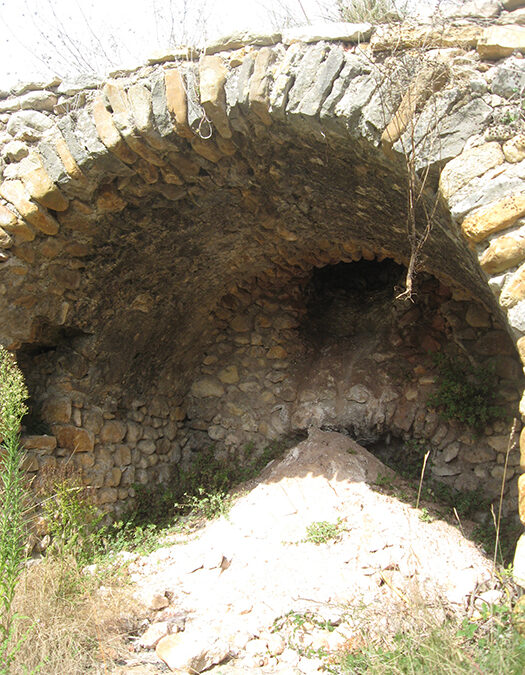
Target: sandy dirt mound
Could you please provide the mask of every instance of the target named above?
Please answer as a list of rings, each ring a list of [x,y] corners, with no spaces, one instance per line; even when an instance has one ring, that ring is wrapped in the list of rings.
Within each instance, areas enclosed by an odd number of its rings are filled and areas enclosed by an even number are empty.
[[[148,604],[167,605],[158,612],[158,621],[182,631],[162,638],[156,650],[172,668],[182,668],[182,672],[200,671],[211,666],[218,673],[250,672],[256,666],[262,666],[262,672],[315,672],[320,665],[315,660],[302,658],[290,646],[290,634],[285,632],[286,616],[299,614],[319,617],[338,626],[339,643],[351,638],[350,608],[377,608],[377,631],[398,630],[403,609],[417,601],[444,614],[465,611],[471,593],[491,575],[491,565],[484,555],[454,527],[442,521],[422,522],[421,512],[377,490],[376,480],[393,472],[351,439],[341,434],[312,430],[307,440],[288,451],[282,460],[272,462],[235,502],[227,517],[208,523],[196,536],[181,536],[178,543],[136,560],[129,568],[139,596]],[[308,527],[313,525],[313,532],[321,537],[326,529],[336,537],[321,544],[308,541]],[[275,627],[282,627],[282,641],[275,647],[280,632]],[[147,672],[159,672],[152,662]],[[327,648],[338,646],[336,636]],[[137,653],[137,663],[148,654]],[[130,663],[126,672],[137,672]],[[230,659],[225,665],[213,664]]]

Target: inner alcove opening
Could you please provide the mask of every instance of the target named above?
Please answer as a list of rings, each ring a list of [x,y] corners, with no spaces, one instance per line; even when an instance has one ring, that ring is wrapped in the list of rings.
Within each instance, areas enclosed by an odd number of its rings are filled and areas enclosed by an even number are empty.
[[[520,365],[509,338],[494,316],[465,293],[455,292],[428,273],[421,272],[415,277],[414,295],[410,301],[399,299],[407,269],[390,259],[337,264],[314,269],[305,290],[306,312],[298,330],[306,353],[295,374],[297,395],[290,414],[291,428],[295,431],[313,426],[350,435],[393,469],[406,468],[407,474],[421,468],[424,452],[429,450],[428,477],[461,492],[481,491],[488,497],[496,497],[501,487],[502,466],[507,448],[509,423],[517,407],[522,378]],[[460,366],[493,373],[486,396],[501,412],[501,417],[473,428],[453,418],[445,419],[430,397],[441,387],[443,376],[435,358],[439,353]],[[515,487],[508,483],[506,510],[512,514]],[[509,480],[518,468],[518,452],[511,452]]]

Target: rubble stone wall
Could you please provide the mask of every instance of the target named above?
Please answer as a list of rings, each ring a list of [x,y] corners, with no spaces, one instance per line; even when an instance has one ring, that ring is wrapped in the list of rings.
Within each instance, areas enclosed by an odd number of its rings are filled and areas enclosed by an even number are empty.
[[[371,436],[390,432],[405,438],[434,440],[439,455],[434,471],[453,483],[494,485],[500,477],[507,430],[498,424],[487,430],[482,442],[467,440],[464,430],[444,425],[425,408],[426,390],[434,385],[426,354],[452,345],[473,357],[496,359],[500,392],[513,414],[522,390],[521,359],[525,361],[525,145],[521,106],[525,77],[523,9],[512,7],[493,16],[450,20],[445,28],[338,24],[323,30],[311,28],[275,35],[242,35],[209,46],[204,54],[167,55],[131,72],[116,72],[106,81],[31,83],[0,95],[0,341],[16,352],[31,390],[31,414],[27,424],[28,469],[37,476],[42,467],[74,460],[97,491],[99,503],[121,510],[134,493],[133,485],[166,481],[173,465],[188,462],[203,443],[215,443],[219,453],[249,443],[256,447],[314,425],[343,428]],[[439,280],[432,291],[420,287],[414,306],[403,307],[364,296],[352,324],[371,319],[353,335],[312,336],[308,331],[308,290],[314,269],[345,262],[392,260],[408,266],[406,148],[416,143],[416,169],[429,172],[424,203],[434,210],[432,229],[420,256],[421,278]],[[414,79],[404,92],[392,87],[392,74],[400,64],[414,64]],[[518,457],[512,453],[508,499],[517,499]],[[518,479],[520,517],[525,524],[525,482]],[[367,316],[374,307],[392,320],[383,332],[381,319]],[[419,60],[431,65],[430,76],[416,67]],[[410,371],[403,382],[395,365]]]

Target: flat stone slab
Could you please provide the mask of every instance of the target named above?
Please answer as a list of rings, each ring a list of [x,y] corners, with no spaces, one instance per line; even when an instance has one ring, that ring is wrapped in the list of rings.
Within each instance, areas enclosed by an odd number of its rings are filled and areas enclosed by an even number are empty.
[[[248,46],[270,46],[279,43],[282,37],[280,32],[270,33],[260,33],[252,31],[237,31],[217,38],[208,44],[205,48],[205,55],[211,55],[223,51],[233,50]]]
[[[339,41],[353,43],[369,41],[373,31],[373,26],[368,23],[359,23],[359,24],[343,22],[324,22],[311,25],[293,28],[283,31],[282,38],[283,43],[288,45],[297,42],[301,42],[310,43],[324,41]]]

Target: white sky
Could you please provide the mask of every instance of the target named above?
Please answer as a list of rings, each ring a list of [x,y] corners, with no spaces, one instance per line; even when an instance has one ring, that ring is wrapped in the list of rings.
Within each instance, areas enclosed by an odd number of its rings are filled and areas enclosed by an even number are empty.
[[[140,65],[155,52],[171,44],[191,41],[203,43],[205,31],[208,37],[241,28],[272,29],[272,15],[275,22],[287,7],[305,24],[301,4],[311,21],[317,19],[325,4],[335,6],[336,0],[109,0],[108,0],[0,0],[0,89],[7,89],[16,82],[45,77],[57,72],[62,77],[68,73],[97,71],[101,74],[114,68]]]
[[[139,66],[155,53],[171,46],[187,43],[202,44],[208,38],[242,28],[269,31],[290,21],[300,24],[316,21],[330,14],[335,17],[337,0],[0,0],[0,90],[7,90],[18,82],[45,79],[54,74],[64,77],[70,74],[95,72],[102,75],[113,69]],[[412,2],[420,6],[432,0],[398,0]]]

